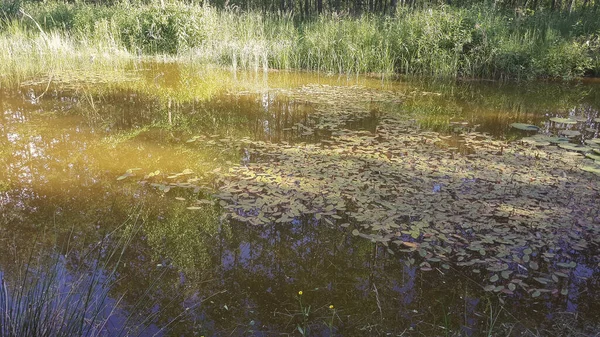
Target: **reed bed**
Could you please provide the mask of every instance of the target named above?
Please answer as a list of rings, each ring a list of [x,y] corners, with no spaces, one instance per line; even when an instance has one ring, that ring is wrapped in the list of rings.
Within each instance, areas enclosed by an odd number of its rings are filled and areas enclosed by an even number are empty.
[[[327,13],[306,19],[293,15],[215,8],[176,2],[165,4],[134,5],[123,3],[108,6],[79,3],[72,4],[52,2],[43,4],[25,3],[12,15],[5,14],[0,30],[0,70],[4,77],[21,78],[41,73],[57,72],[70,67],[88,69],[108,67],[113,69],[133,60],[150,57],[169,58],[184,62],[207,63],[247,70],[264,71],[273,68],[317,71],[336,74],[395,73],[450,78],[490,78],[497,79],[570,78],[600,74],[600,23],[594,12],[521,12],[496,10],[480,6],[461,8],[442,6],[425,9],[399,8],[394,16],[369,15],[353,16],[347,14]]]

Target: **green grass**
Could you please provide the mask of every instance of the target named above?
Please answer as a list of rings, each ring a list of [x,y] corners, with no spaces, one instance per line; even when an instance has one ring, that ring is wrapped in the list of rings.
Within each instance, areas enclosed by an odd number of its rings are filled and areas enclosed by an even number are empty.
[[[443,6],[427,9],[412,9],[400,8],[395,17],[367,15],[357,17],[332,13],[304,20],[293,15],[225,10],[174,2],[164,6],[120,4],[110,6],[76,3],[24,3],[18,11],[5,9],[0,30],[0,68],[4,82],[75,67],[85,69],[121,66],[124,60],[135,60],[142,56],[159,56],[186,62],[214,64],[258,71],[270,68],[311,70],[327,73],[351,74],[372,73],[396,73],[451,78],[461,77],[476,78],[527,79],[542,77],[565,78],[599,74],[600,22],[593,11],[567,13],[538,11],[506,12],[482,7],[458,8]]]
[[[33,251],[26,264],[21,267],[16,275],[7,275],[0,270],[0,337],[15,337],[38,336],[54,337],[85,336],[128,336],[141,334],[148,327],[149,321],[137,322],[132,318],[134,313],[128,314],[119,309],[123,296],[114,300],[108,294],[119,275],[117,268],[121,262],[126,249],[135,235],[134,227],[127,225],[124,230],[112,233],[86,251],[80,252],[75,258],[57,251],[39,258]],[[134,303],[134,308],[142,307],[141,303],[148,302],[149,298],[140,298],[138,303]],[[119,326],[112,326],[117,321]],[[121,238],[113,238],[122,234]]]

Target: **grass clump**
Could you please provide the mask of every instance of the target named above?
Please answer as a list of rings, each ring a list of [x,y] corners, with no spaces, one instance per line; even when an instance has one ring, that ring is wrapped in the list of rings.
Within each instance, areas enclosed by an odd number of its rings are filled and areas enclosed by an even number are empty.
[[[119,307],[124,296],[117,299],[112,298],[109,293],[118,275],[117,268],[135,233],[129,228],[117,242],[111,244],[112,238],[107,237],[87,252],[73,253],[81,261],[74,263],[73,257],[56,252],[45,258],[40,257],[36,258],[31,255],[27,264],[23,266],[17,275],[8,275],[0,270],[0,337],[45,336],[49,337],[88,336],[112,336],[139,335],[149,327],[149,321],[135,322],[132,315],[122,311]],[[140,304],[148,299],[140,299]]]

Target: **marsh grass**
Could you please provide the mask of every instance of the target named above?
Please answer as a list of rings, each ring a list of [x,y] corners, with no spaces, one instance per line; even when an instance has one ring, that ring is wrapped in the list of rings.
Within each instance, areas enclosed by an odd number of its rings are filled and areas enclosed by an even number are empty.
[[[57,30],[47,31],[36,31],[26,27],[21,21],[11,21],[0,32],[0,84],[10,84],[19,83],[27,79],[39,77],[52,77],[71,72],[85,73],[101,71],[105,72],[123,69],[129,62],[131,55],[125,48],[121,46],[109,35],[94,39],[67,31]]]
[[[74,266],[71,258],[66,255],[56,252],[46,257],[38,257],[32,253],[27,264],[23,266],[20,275],[11,278],[0,271],[0,337],[45,336],[112,336],[139,335],[149,326],[148,322],[139,323],[118,308],[124,296],[114,300],[109,294],[112,284],[117,276],[117,268],[136,231],[130,227],[123,230],[123,236],[117,240],[113,240],[114,232],[78,258],[88,261],[80,264],[84,267]],[[140,299],[141,304],[149,299]]]
[[[598,74],[598,39],[600,24],[592,12],[555,13],[547,12],[505,12],[484,7],[459,8],[444,6],[427,9],[399,9],[394,17],[367,15],[357,17],[344,14],[330,13],[304,20],[291,14],[244,12],[237,9],[218,9],[175,2],[164,5],[133,5],[126,3],[104,6],[80,3],[72,4],[52,2],[43,4],[25,3],[17,15],[5,15],[0,34],[0,69],[5,76],[20,78],[46,72],[57,72],[70,67],[114,67],[120,64],[114,60],[129,60],[141,57],[165,57],[186,62],[214,64],[259,72],[271,69],[300,69],[339,74],[392,73],[446,77],[522,79],[545,77],[571,78],[588,74]]]

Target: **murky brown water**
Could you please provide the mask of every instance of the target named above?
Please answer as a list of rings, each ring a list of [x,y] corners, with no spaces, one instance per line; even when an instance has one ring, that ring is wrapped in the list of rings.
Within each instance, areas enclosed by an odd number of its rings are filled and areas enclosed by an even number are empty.
[[[394,81],[363,77],[347,79],[303,73],[231,74],[225,71],[200,70],[172,64],[145,64],[132,71],[133,82],[90,84],[84,81],[47,84],[43,82],[0,91],[0,275],[9,281],[17,279],[19,267],[26,263],[32,246],[44,253],[57,247],[65,257],[65,270],[93,263],[96,258],[81,253],[123,224],[135,222],[140,229],[118,268],[118,278],[109,292],[113,300],[123,297],[123,313],[111,320],[111,328],[118,329],[126,312],[153,312],[150,328],[141,335],[161,334],[160,327],[168,325],[167,335],[193,336],[255,335],[259,336],[304,334],[312,336],[439,335],[517,335],[529,333],[543,335],[579,331],[588,334],[600,332],[597,247],[591,246],[589,255],[582,254],[568,284],[568,296],[545,295],[536,298],[520,293],[501,297],[485,291],[467,267],[421,272],[417,265],[406,265],[406,256],[348,233],[346,229],[324,225],[309,216],[294,218],[290,223],[259,227],[222,221],[219,208],[197,212],[186,209],[194,190],[163,191],[138,181],[151,172],[168,175],[186,170],[207,173],[253,159],[240,147],[197,148],[187,141],[194,136],[203,136],[203,142],[231,137],[273,142],[312,143],[331,137],[331,130],[314,128],[315,103],[287,94],[305,85],[335,87],[361,86],[370,90],[397,93],[398,101],[372,103],[369,113],[343,122],[342,128],[374,132],[382,111],[411,115],[418,127],[455,135],[465,128],[485,132],[499,138],[514,139],[524,135],[508,125],[518,122],[542,125],[548,133],[555,127],[547,118],[575,116],[588,119],[575,127],[583,133],[573,143],[599,136],[600,84],[596,82],[507,84],[474,82],[438,83],[412,80]],[[151,299],[139,307],[133,305],[146,292]],[[447,146],[461,148],[460,139],[450,138]]]

